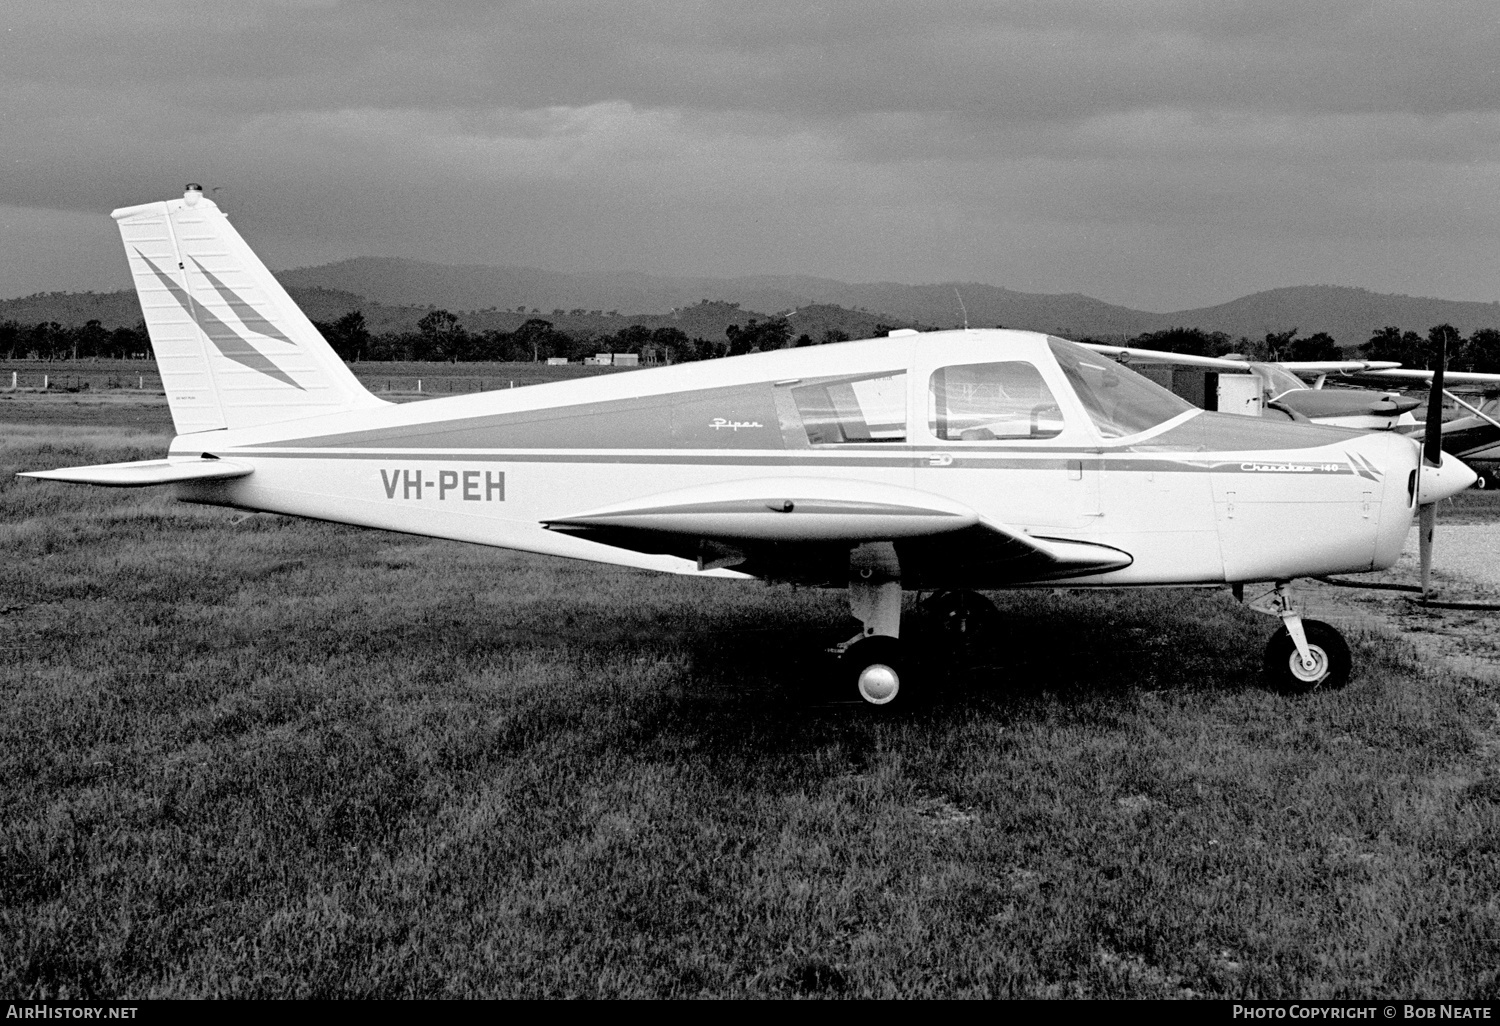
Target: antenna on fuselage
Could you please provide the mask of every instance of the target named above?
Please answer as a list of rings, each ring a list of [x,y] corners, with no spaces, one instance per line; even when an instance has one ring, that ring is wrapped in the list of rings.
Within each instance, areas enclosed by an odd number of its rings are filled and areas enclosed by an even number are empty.
[[[954,285],[953,290],[960,306],[963,320],[963,330],[969,330],[969,325],[966,308],[958,288]]]

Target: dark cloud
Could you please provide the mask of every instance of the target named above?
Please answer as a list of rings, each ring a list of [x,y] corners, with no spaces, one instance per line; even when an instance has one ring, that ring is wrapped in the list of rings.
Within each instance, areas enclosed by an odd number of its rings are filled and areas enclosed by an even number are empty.
[[[1493,66],[1500,28],[1490,3],[1253,2],[1032,0],[1022,3],[411,3],[255,2],[72,4],[17,0],[0,62],[0,139],[7,157],[0,202],[14,209],[95,212],[176,191],[187,176],[215,183],[257,245],[291,262],[379,252],[457,260],[727,273],[778,270],[919,281],[954,276],[1159,306],[1196,305],[1262,287],[1312,279],[1488,299],[1497,269],[1500,78]],[[54,253],[29,214],[12,245]],[[1441,253],[1449,253],[1419,270],[1405,267],[1403,252]]]

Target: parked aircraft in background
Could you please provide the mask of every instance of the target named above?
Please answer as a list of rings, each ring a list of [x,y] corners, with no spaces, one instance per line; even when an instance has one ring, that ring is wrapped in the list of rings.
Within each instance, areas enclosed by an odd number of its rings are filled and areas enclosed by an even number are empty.
[[[1423,401],[1392,390],[1399,388],[1430,388],[1434,371],[1402,368],[1395,362],[1381,361],[1255,362],[1237,356],[1209,357],[1137,348],[1084,343],[1088,348],[1131,363],[1198,368],[1216,376],[1205,382],[1204,406],[1219,411],[1327,424],[1366,430],[1397,430],[1420,435],[1425,427],[1412,416]],[[1467,414],[1443,423],[1443,449],[1470,465],[1478,473],[1476,487],[1493,487],[1500,482],[1500,374],[1445,371],[1445,395]],[[1331,377],[1353,385],[1374,387],[1326,389],[1322,386]],[[1454,393],[1461,391],[1482,392],[1478,405]],[[1303,378],[1315,379],[1310,387]]]
[[[1088,348],[1128,362],[1200,368],[1218,373],[1206,408],[1232,413],[1312,422],[1365,430],[1388,430],[1417,424],[1410,412],[1422,405],[1420,400],[1389,391],[1376,393],[1366,390],[1324,390],[1323,385],[1330,376],[1340,377],[1399,368],[1398,362],[1381,361],[1258,362],[1237,356],[1213,357],[1086,343]],[[1315,379],[1310,387],[1303,378]]]
[[[1025,331],[955,330],[771,352],[531,387],[391,406],[364,390],[212,202],[193,186],[182,199],[115,210],[177,431],[166,459],[28,473],[25,477],[111,486],[171,485],[184,501],[280,513],[673,573],[769,579],[845,589],[861,630],[841,648],[847,682],[869,703],[886,704],[911,683],[921,665],[901,640],[903,590],[946,590],[943,621],[961,630],[986,603],[977,590],[1022,587],[1272,586],[1265,609],[1282,620],[1266,649],[1266,669],[1278,686],[1298,690],[1340,686],[1350,674],[1349,649],[1335,627],[1301,617],[1290,584],[1300,576],[1385,569],[1397,560],[1415,515],[1473,482],[1463,463],[1394,432],[1367,433],[1205,412],[1116,362],[1069,341]]]
[[[1461,459],[1478,473],[1476,487],[1483,488],[1500,486],[1500,374],[1490,373],[1445,371],[1444,393],[1462,411],[1457,417],[1442,423],[1442,446],[1445,451]],[[1383,385],[1398,381],[1406,387],[1431,387],[1434,371],[1401,368],[1371,371],[1355,377]],[[1458,391],[1479,392],[1466,400]]]

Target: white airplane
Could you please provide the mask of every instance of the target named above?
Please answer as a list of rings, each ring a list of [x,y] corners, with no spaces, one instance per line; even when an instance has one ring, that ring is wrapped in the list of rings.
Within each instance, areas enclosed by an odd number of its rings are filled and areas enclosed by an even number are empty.
[[[1417,425],[1411,411],[1421,406],[1420,401],[1391,391],[1373,392],[1363,389],[1323,389],[1327,378],[1360,375],[1372,378],[1401,365],[1391,361],[1252,361],[1238,355],[1215,357],[1088,343],[1087,348],[1125,361],[1197,367],[1221,373],[1219,384],[1222,393],[1230,382],[1246,381],[1249,389],[1236,389],[1232,400],[1221,394],[1218,405],[1219,411],[1318,423],[1364,430],[1388,430]],[[1304,382],[1303,376],[1315,379],[1310,387]]]
[[[1282,619],[1265,657],[1273,682],[1292,691],[1341,686],[1350,674],[1349,650],[1336,628],[1301,616],[1289,586],[1294,577],[1384,569],[1397,561],[1415,514],[1474,481],[1467,466],[1402,436],[1205,413],[1132,371],[1073,343],[1032,332],[952,330],[773,352],[394,406],[365,391],[213,203],[192,185],[182,199],[115,210],[177,432],[166,459],[28,473],[31,478],[109,486],[172,485],[181,500],[291,515],[674,573],[760,578],[845,588],[861,631],[843,645],[842,671],[866,702],[888,704],[920,669],[900,640],[903,590],[952,589],[951,617],[976,607],[973,590],[1029,586],[1120,587],[1273,585],[1263,609]]]

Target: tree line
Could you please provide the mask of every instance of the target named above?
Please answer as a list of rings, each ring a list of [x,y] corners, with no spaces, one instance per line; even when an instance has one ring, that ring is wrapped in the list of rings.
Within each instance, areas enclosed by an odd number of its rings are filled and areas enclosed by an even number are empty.
[[[13,320],[0,322],[0,352],[7,359],[47,359],[51,360],[96,358],[119,359],[144,358],[151,354],[150,342],[144,321],[132,327],[105,328],[96,318],[83,325],[63,325],[51,320],[25,326]]]
[[[414,330],[371,332],[362,311],[351,311],[333,321],[314,321],[316,327],[344,361],[478,362],[525,362],[560,357],[575,360],[600,352],[629,353],[653,357],[659,362],[686,362],[772,349],[848,340],[850,336],[837,330],[826,331],[816,340],[804,333],[795,337],[786,317],[752,318],[745,325],[731,324],[720,339],[693,338],[679,328],[631,325],[612,333],[565,331],[539,316],[527,320],[514,330],[468,330],[454,313],[437,308],[423,316]],[[13,320],[0,322],[0,354],[7,359],[128,359],[152,354],[146,324],[108,329],[96,319],[81,325],[64,325],[52,320],[25,326]]]
[[[514,330],[468,330],[454,313],[441,309],[428,312],[413,330],[371,332],[361,311],[351,311],[333,321],[313,323],[344,361],[476,362],[527,362],[560,357],[575,360],[601,352],[638,354],[650,362],[677,363],[850,340],[848,334],[836,329],[826,330],[816,339],[805,333],[795,335],[788,319],[775,316],[727,326],[722,339],[691,337],[679,328],[632,325],[613,333],[563,331],[539,316],[527,320]],[[1323,331],[1302,338],[1296,330],[1268,333],[1258,340],[1195,328],[1175,327],[1124,338],[1085,338],[1090,341],[1206,356],[1240,353],[1253,360],[1319,361],[1358,358],[1396,361],[1409,368],[1428,369],[1435,365],[1439,348],[1446,341],[1450,369],[1500,373],[1500,329],[1481,328],[1464,337],[1449,323],[1431,327],[1426,335],[1392,326],[1382,327],[1350,352]],[[8,359],[129,359],[151,355],[150,340],[144,323],[110,329],[93,319],[82,325],[63,325],[51,320],[26,326],[13,321],[0,322],[0,352]],[[877,336],[890,327],[877,325]]]
[[[531,317],[514,330],[492,329],[470,331],[450,311],[438,309],[423,315],[415,330],[371,333],[360,310],[352,311],[332,322],[314,322],[336,352],[346,361],[536,361],[557,357],[575,360],[602,352],[635,354],[666,363],[687,362],[782,348],[848,340],[849,335],[832,329],[815,340],[806,333],[795,336],[786,317],[752,318],[745,325],[730,324],[721,339],[692,338],[680,328],[631,325],[612,333],[565,331],[542,317]]]

